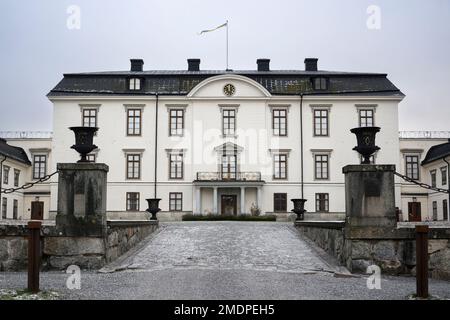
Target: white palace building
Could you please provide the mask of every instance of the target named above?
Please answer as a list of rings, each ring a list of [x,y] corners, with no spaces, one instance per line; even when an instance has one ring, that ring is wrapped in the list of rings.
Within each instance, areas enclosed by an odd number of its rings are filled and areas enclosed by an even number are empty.
[[[200,70],[200,59],[188,59],[188,69],[179,71],[144,71],[142,59],[132,59],[130,71],[66,74],[47,96],[53,104],[53,136],[40,139],[21,137],[6,137],[0,145],[0,157],[7,153],[1,145],[15,146],[22,150],[23,160],[10,160],[8,172],[12,175],[14,164],[22,166],[23,182],[30,182],[55,171],[57,163],[76,162],[80,156],[71,147],[74,143],[74,133],[67,128],[74,126],[94,126],[100,128],[93,140],[98,147],[90,156],[90,160],[109,165],[107,209],[109,219],[141,219],[146,217],[146,198],[161,198],[159,218],[163,220],[179,220],[183,214],[277,214],[281,219],[286,218],[292,208],[291,198],[306,198],[307,218],[337,219],[343,217],[345,210],[344,176],[341,167],[362,162],[359,154],[351,149],[356,145],[356,138],[349,129],[362,126],[379,126],[376,143],[381,148],[373,157],[374,164],[395,164],[398,172],[428,183],[429,166],[434,172],[438,187],[448,188],[448,171],[444,161],[450,150],[446,137],[399,137],[398,107],[405,95],[384,74],[322,71],[317,68],[317,59],[307,58],[304,70],[271,70],[269,59],[257,59],[257,70]],[[402,212],[400,220],[448,219],[447,196],[434,200],[431,191],[417,187],[398,178],[396,182],[396,205]],[[6,202],[4,218],[12,218],[12,200],[21,201],[18,218],[29,219],[34,201],[43,203],[44,219],[55,217],[57,205],[57,174],[48,183],[2,196],[2,203]],[[442,144],[431,164],[421,165],[431,146]],[[2,188],[13,187],[3,184]]]

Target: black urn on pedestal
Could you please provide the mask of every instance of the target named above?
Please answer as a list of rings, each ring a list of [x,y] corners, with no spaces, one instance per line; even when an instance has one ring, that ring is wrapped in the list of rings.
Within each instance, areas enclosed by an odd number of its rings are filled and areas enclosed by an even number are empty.
[[[81,127],[70,127],[69,129],[73,131],[75,135],[75,144],[71,148],[76,150],[80,154],[81,158],[77,163],[85,163],[90,161],[87,158],[87,154],[96,149],[97,149],[97,146],[93,144],[93,140],[94,134],[98,131],[98,127],[85,127],[79,126]]]
[[[150,213],[152,215],[150,219],[151,220],[157,220],[156,214],[161,210],[159,207],[159,201],[162,199],[158,198],[150,198],[145,200],[148,202],[148,208],[146,211]]]
[[[362,155],[363,159],[362,164],[370,164],[370,158],[374,153],[380,149],[379,147],[375,145],[375,139],[376,133],[380,131],[380,127],[360,127],[349,130],[356,135],[357,139],[357,146],[352,149],[356,151]]]
[[[292,203],[293,201],[294,209],[290,210],[293,212],[298,215],[297,216],[296,221],[299,221],[304,220],[304,214],[306,211],[304,208],[305,202],[308,200],[304,199],[291,199]]]

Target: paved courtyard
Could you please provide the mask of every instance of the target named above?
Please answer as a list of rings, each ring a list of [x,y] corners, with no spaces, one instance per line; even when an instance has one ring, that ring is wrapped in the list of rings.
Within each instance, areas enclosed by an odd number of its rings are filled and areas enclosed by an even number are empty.
[[[106,273],[90,272],[81,272],[81,290],[68,290],[65,284],[69,275],[63,272],[46,272],[41,275],[42,289],[58,291],[63,298],[72,299],[254,299],[404,299],[415,291],[415,277],[393,277],[383,276],[380,290],[367,288],[365,277],[337,277],[334,271],[341,271],[332,259],[301,237],[291,224],[254,222],[186,222],[162,224],[160,230],[147,239],[128,255],[105,269]],[[0,288],[19,289],[26,287],[26,273],[0,273]],[[443,298],[450,298],[450,282],[430,280],[430,293]]]

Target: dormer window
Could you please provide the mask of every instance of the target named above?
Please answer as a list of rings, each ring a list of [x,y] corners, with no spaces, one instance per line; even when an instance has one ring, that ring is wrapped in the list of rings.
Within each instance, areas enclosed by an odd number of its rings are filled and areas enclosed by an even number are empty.
[[[327,90],[327,78],[319,77],[313,79],[313,84],[314,90]]]
[[[141,79],[139,78],[130,78],[129,81],[129,90],[131,90],[136,91],[141,90]]]

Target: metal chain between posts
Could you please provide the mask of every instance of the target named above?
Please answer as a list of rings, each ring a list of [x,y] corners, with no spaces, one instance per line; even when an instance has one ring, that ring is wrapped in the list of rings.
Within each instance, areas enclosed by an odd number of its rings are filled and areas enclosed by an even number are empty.
[[[450,193],[448,189],[444,189],[430,186],[430,185],[423,183],[419,182],[397,172],[395,172],[393,173],[406,181],[417,185],[420,187],[431,190],[441,193]]]
[[[53,172],[53,173],[40,178],[37,180],[33,182],[29,183],[27,183],[19,187],[13,188],[2,189],[1,192],[3,194],[9,194],[15,192],[19,190],[25,190],[30,188],[37,184],[45,182],[51,178],[53,176],[59,172],[60,171],[58,171]]]

